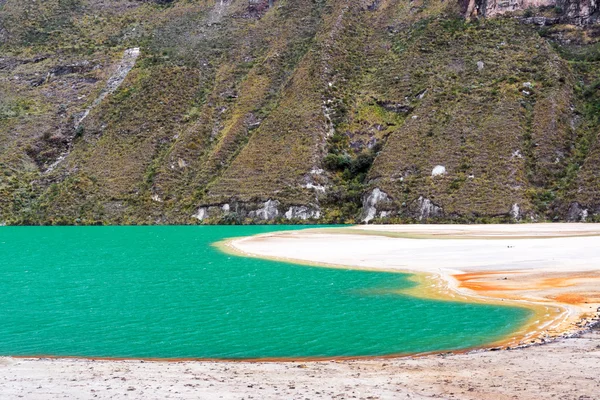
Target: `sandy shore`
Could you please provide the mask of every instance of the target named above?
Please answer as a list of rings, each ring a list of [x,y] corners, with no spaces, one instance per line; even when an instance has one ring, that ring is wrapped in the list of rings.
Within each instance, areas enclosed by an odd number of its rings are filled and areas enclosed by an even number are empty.
[[[447,298],[457,300],[512,303],[531,307],[537,311],[534,319],[504,344],[512,346],[544,340],[578,330],[585,320],[595,316],[600,305],[600,224],[531,224],[525,225],[378,225],[272,233],[229,241],[227,245],[234,251],[245,255],[309,263],[315,265],[412,272],[419,274],[424,283],[414,294]]]
[[[584,334],[581,338],[565,339],[541,346],[535,346],[516,350],[392,359],[335,362],[281,363],[237,362],[196,362],[166,363],[162,362],[25,359],[0,358],[0,398],[9,400],[22,398],[30,400],[51,399],[226,399],[450,399],[481,400],[600,399],[600,378],[597,371],[600,360],[600,331]]]
[[[597,327],[577,337],[557,339],[548,344],[501,351],[474,351],[463,354],[444,354],[415,357],[346,361],[298,362],[189,362],[107,361],[72,359],[36,359],[0,358],[0,399],[7,399],[253,399],[433,399],[561,399],[600,400],[600,332]],[[580,318],[593,315],[600,302],[600,225],[574,225],[446,226],[371,226],[329,231],[313,230],[271,234],[227,242],[237,251],[256,256],[295,260],[323,265],[420,272],[429,289],[423,293],[467,300],[521,302],[546,310],[545,318],[527,328],[537,336],[556,335],[570,329]]]

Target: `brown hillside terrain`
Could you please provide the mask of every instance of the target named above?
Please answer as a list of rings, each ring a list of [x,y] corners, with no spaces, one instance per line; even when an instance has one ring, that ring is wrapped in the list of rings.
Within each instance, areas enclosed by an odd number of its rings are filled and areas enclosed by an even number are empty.
[[[478,12],[475,2],[468,11],[458,2],[381,0],[377,1],[195,0],[152,1],[52,0],[42,2],[0,0],[0,224],[124,224],[292,222],[352,223],[367,219],[384,222],[437,221],[468,222],[600,219],[600,186],[598,133],[600,101],[597,89],[600,76],[595,9],[574,6]]]

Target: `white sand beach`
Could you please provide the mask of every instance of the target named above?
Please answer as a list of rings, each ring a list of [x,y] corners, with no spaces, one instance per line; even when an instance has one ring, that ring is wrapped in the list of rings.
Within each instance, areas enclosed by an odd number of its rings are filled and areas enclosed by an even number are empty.
[[[595,316],[600,304],[600,224],[531,224],[527,225],[372,225],[341,228],[278,232],[233,240],[226,244],[234,251],[250,256],[309,263],[313,265],[410,272],[424,274],[428,287],[420,287],[430,295],[469,301],[507,302],[535,307],[539,315],[510,345],[529,343],[578,330],[583,320]]]

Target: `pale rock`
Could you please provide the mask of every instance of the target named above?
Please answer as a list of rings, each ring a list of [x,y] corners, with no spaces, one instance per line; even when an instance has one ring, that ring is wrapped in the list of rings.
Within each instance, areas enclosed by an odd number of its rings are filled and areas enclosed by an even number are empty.
[[[519,206],[516,202],[515,204],[513,204],[509,213],[512,218],[517,221],[521,220],[521,211]]]
[[[326,190],[326,188],[324,186],[320,185],[315,185],[311,183],[307,183],[307,184],[303,186],[305,188],[310,190],[310,189],[314,190],[318,192],[324,193]]]
[[[583,25],[597,22],[598,12],[600,8],[600,3],[596,0],[558,0],[557,3],[564,11],[564,15],[574,24]]]
[[[295,219],[306,220],[312,218],[318,219],[320,216],[320,210],[316,209],[312,209],[306,206],[291,206],[284,215],[286,219],[290,220]]]
[[[570,205],[567,215],[567,221],[572,222],[585,222],[589,215],[588,210],[582,207],[582,205],[577,202],[575,202]]]
[[[420,196],[418,200],[419,212],[419,220],[427,219],[429,218],[442,216],[443,212],[442,208],[434,204],[430,199]]]
[[[326,136],[328,137],[332,137],[335,133],[335,128],[333,122],[331,118],[332,109],[329,105],[331,102],[331,100],[326,101],[328,102],[324,102],[324,104],[322,108],[323,110],[323,114],[326,121],[327,131]]]
[[[200,207],[196,213],[192,215],[192,217],[198,219],[199,221],[203,221],[208,215],[208,211],[206,207]]]
[[[586,220],[588,216],[588,210],[586,209],[584,209],[581,214],[581,222],[586,222]]]
[[[437,176],[444,175],[446,174],[446,170],[445,166],[439,165],[438,165],[433,168],[431,175],[433,177]]]
[[[490,17],[508,12],[513,12],[519,10],[524,10],[530,8],[535,8],[543,6],[555,6],[559,2],[556,0],[465,0],[466,8],[465,13],[467,17],[476,16]]]
[[[522,154],[521,154],[520,150],[517,150],[513,152],[512,155],[513,158],[523,158]]]
[[[272,220],[279,216],[278,206],[280,201],[268,199],[263,205],[263,207],[248,213],[249,217],[253,218],[257,218],[263,220]]]
[[[366,223],[374,219],[377,213],[377,205],[382,202],[389,202],[389,198],[387,194],[379,189],[380,188],[375,188],[371,193],[363,202],[363,216],[362,221]]]

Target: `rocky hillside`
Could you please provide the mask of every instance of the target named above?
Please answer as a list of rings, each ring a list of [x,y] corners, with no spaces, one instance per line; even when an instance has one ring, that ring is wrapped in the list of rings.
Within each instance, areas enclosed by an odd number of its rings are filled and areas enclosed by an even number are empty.
[[[596,0],[449,1],[431,0],[81,0],[0,0],[0,224],[167,224],[277,222],[491,222],[600,219],[600,50]]]

